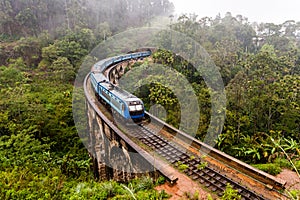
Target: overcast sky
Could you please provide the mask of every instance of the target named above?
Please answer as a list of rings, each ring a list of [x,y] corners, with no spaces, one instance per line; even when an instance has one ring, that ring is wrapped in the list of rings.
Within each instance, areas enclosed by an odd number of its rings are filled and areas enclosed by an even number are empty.
[[[209,0],[205,1],[201,0],[169,0],[175,4],[175,11],[177,14],[188,13],[196,13],[200,17],[208,16],[214,18],[219,12],[223,18],[226,12],[231,12],[233,16],[240,14],[243,16],[248,18],[249,22],[271,22],[279,24],[291,19],[296,21],[300,21],[300,0]]]

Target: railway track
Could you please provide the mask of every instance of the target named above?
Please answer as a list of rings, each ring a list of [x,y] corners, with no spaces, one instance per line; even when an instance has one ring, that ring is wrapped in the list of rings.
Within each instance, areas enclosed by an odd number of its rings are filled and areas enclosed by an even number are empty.
[[[144,126],[121,126],[128,136],[134,140],[139,141],[155,154],[178,168],[181,166],[185,166],[184,173],[210,190],[215,193],[219,196],[222,196],[226,188],[227,184],[229,184],[235,189],[236,189],[241,196],[243,200],[263,200],[268,199],[261,195],[257,194],[249,189],[221,174],[221,172],[215,170],[205,163],[202,158],[195,155],[191,153],[186,152],[183,148],[169,141],[155,132],[157,131],[152,129],[146,125]]]

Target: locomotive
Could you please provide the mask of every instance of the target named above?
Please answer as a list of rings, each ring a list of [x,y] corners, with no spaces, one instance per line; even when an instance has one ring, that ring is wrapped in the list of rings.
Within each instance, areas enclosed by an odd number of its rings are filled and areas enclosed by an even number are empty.
[[[143,119],[145,114],[143,101],[137,97],[120,88],[117,86],[110,83],[108,79],[103,73],[107,68],[118,63],[132,59],[142,59],[151,55],[151,51],[149,49],[148,51],[138,52],[110,58],[101,61],[95,64],[90,74],[90,78],[93,89],[98,99],[101,100],[110,107],[112,108],[112,111],[126,120],[132,120],[135,122],[139,122]]]

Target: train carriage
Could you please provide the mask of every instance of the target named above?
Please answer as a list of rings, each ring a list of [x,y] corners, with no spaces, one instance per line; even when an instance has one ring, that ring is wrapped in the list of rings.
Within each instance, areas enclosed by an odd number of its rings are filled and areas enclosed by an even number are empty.
[[[103,72],[109,67],[120,62],[132,59],[143,59],[143,58],[151,55],[151,50],[145,50],[147,51],[138,52],[127,54],[121,56],[117,56],[106,59],[95,64],[90,74],[91,82],[93,88],[98,98],[101,99],[113,109],[113,111],[127,120],[131,119],[132,120],[137,122],[142,120],[144,116],[144,107],[143,103],[140,99],[133,95],[110,83],[108,79],[104,76],[102,72]]]
[[[143,103],[140,99],[133,95],[113,85],[109,82],[108,82],[106,78],[103,74],[99,73],[95,74],[96,73],[91,73],[90,78],[91,76],[91,81],[92,85],[97,97],[100,98],[122,117],[128,120],[131,119],[134,121],[140,121],[143,119],[144,115],[144,107]]]

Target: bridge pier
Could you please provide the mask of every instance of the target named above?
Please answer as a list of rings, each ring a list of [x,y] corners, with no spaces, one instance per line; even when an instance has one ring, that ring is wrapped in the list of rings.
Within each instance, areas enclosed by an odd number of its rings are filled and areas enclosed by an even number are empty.
[[[120,78],[124,75],[125,71],[125,68],[129,65],[127,61],[126,63],[122,63],[117,65],[114,69],[110,71],[109,78],[109,79],[113,84],[118,85],[119,83],[119,78]]]
[[[159,172],[155,170],[151,163],[150,163],[134,150],[130,145],[128,140],[121,137],[122,133],[117,129],[115,127],[103,114],[98,112],[94,105],[90,101],[86,101],[87,110],[88,126],[89,133],[88,140],[88,146],[93,165],[95,178],[99,180],[114,180],[120,182],[126,182],[132,179],[145,175],[153,177],[154,179],[159,176]]]

